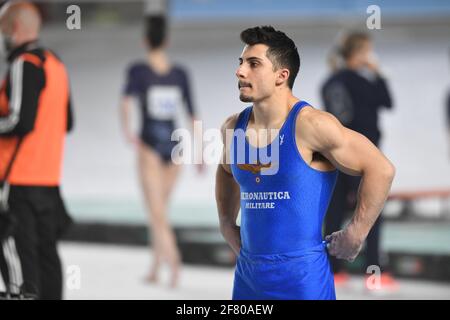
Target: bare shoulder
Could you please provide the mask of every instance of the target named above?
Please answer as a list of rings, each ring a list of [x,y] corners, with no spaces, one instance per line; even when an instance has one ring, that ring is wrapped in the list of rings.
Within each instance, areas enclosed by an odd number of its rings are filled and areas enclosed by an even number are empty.
[[[221,131],[223,135],[224,134],[227,129],[234,129],[236,125],[239,116],[239,112],[228,117],[224,122],[221,127]]]
[[[305,142],[315,150],[317,150],[324,146],[332,147],[343,133],[344,128],[337,118],[328,112],[309,107],[305,107],[300,112],[296,120],[296,133],[297,137],[301,137],[301,140]]]
[[[300,112],[296,120],[298,125],[300,124],[309,128],[312,127],[330,126],[341,125],[337,118],[331,114],[331,113],[310,107],[304,107]]]
[[[231,161],[230,148],[231,140],[230,135],[231,131],[229,130],[234,130],[236,124],[239,117],[239,113],[236,113],[227,118],[221,127],[221,133],[224,147],[224,151],[222,154],[222,160],[220,165],[228,174],[232,175],[232,173],[230,165]]]
[[[236,113],[228,117],[222,125],[221,127],[221,131],[222,141],[223,141],[226,152],[227,153],[229,152],[229,148],[228,148],[231,143],[232,137],[239,115],[240,114]]]

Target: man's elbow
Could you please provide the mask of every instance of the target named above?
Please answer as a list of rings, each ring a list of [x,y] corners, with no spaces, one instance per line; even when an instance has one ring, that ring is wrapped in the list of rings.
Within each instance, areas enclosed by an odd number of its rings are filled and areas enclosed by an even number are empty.
[[[387,179],[392,182],[394,179],[396,173],[396,169],[394,165],[389,161],[386,161],[386,163],[382,171],[383,176]]]

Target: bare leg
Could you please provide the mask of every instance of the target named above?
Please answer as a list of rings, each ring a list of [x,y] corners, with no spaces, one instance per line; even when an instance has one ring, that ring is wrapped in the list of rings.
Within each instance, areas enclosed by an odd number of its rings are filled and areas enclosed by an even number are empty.
[[[161,263],[167,262],[172,269],[179,264],[179,256],[174,235],[167,218],[167,200],[165,182],[168,177],[166,177],[165,167],[157,153],[145,145],[141,143],[139,147],[138,164],[139,162],[139,174],[141,182],[148,214],[148,225],[151,230],[151,242],[153,246],[154,258],[147,280],[152,281],[157,281],[158,273]]]
[[[164,201],[167,207],[168,206],[173,189],[180,171],[180,166],[170,163],[163,167],[164,185]],[[171,274],[170,287],[176,287],[178,283],[179,278],[180,266],[181,262],[181,258],[175,239],[175,246],[172,250],[175,252],[174,257],[175,258],[168,262],[171,270]]]

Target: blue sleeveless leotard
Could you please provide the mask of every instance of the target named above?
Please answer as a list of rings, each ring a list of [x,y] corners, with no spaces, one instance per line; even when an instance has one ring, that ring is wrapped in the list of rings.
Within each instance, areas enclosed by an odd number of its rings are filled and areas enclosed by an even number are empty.
[[[231,167],[233,175],[240,187],[241,197],[241,248],[236,265],[233,293],[233,299],[335,299],[334,282],[326,250],[326,244],[322,238],[322,223],[334,189],[338,171],[320,171],[309,166],[302,158],[296,145],[295,126],[297,115],[301,109],[309,104],[300,100],[292,109],[274,141],[266,147],[256,148],[250,145],[245,137],[248,122],[253,107],[246,108],[240,115],[237,122],[231,147],[232,162]]]

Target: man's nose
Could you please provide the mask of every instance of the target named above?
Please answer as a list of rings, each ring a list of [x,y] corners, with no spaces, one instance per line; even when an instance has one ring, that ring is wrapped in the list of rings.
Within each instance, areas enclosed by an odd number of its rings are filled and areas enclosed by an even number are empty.
[[[239,78],[245,78],[245,74],[244,69],[242,65],[240,65],[237,69],[235,74],[237,74],[235,75]]]

